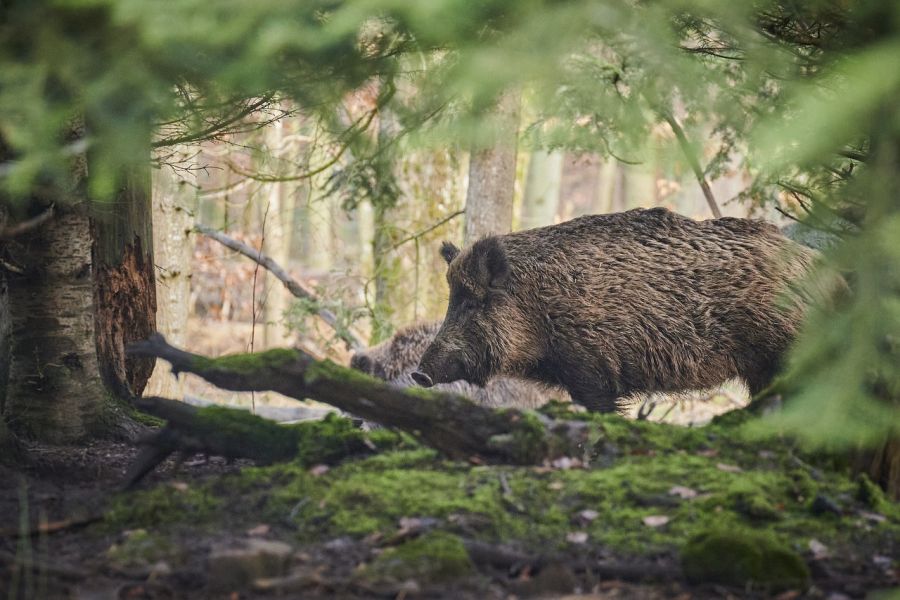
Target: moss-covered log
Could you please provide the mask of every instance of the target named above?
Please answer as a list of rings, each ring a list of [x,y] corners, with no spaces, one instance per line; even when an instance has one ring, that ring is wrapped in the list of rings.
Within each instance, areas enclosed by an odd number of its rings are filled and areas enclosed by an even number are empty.
[[[222,388],[238,391],[271,390],[299,399],[313,398],[372,421],[408,432],[423,442],[452,458],[491,463],[536,464],[560,456],[580,456],[585,452],[588,427],[583,422],[553,421],[536,414],[512,410],[497,411],[476,405],[462,396],[415,388],[400,388],[328,361],[318,361],[299,351],[282,349],[253,354],[231,355],[213,359],[185,352],[168,344],[162,336],[155,335],[145,341],[134,343],[128,349],[132,355],[159,357],[171,363],[173,372],[193,373]]]

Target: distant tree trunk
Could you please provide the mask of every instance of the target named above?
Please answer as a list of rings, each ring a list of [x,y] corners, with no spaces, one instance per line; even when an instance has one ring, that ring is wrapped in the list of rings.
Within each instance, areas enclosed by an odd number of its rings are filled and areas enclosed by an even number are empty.
[[[191,266],[193,255],[193,241],[190,236],[196,217],[197,203],[196,178],[191,170],[185,175],[178,175],[171,169],[165,166],[154,172],[152,192],[153,244],[156,269],[157,330],[169,339],[178,340],[180,344],[185,344],[189,304],[185,299],[190,297],[191,285]],[[146,387],[146,394],[178,398],[183,396],[184,374],[174,378],[166,364],[158,364]]]
[[[617,162],[610,157],[602,161],[599,167],[600,170],[598,183],[599,187],[595,205],[593,207],[594,214],[605,214],[613,211],[614,195],[616,185],[617,167]]]
[[[399,260],[393,249],[394,240],[391,214],[393,210],[393,198],[380,198],[374,204],[372,254],[373,258],[375,298],[371,343],[377,343],[387,338],[393,333],[392,318],[395,308],[392,302],[392,292],[399,273]]]
[[[148,171],[144,169],[123,179],[124,186],[113,202],[93,205],[87,201],[57,206],[54,218],[16,238],[15,261],[24,267],[24,273],[9,278],[10,361],[5,410],[9,428],[22,436],[53,443],[71,442],[93,435],[119,435],[129,432],[118,427],[128,425],[116,400],[140,393],[152,371],[153,361],[124,356],[124,346],[155,331],[155,296],[152,251]],[[83,167],[74,175],[83,177],[86,171]]]
[[[613,201],[613,212],[618,212],[626,210],[630,205],[628,193],[628,172],[625,165],[616,161],[615,179]]]
[[[473,150],[470,156],[469,179],[466,198],[465,243],[469,244],[487,235],[508,233],[512,226],[513,204],[516,170],[517,134],[519,116],[520,98],[519,93],[509,92],[502,97],[497,108],[499,126],[495,143],[492,147]]]
[[[540,149],[532,153],[530,157],[522,205],[521,222],[521,229],[528,229],[553,224],[558,211],[562,178],[562,171],[564,154],[559,151],[547,152]]]
[[[286,267],[289,259],[292,240],[292,231],[294,212],[293,196],[288,193],[287,184],[283,182],[269,183],[268,198],[268,214],[262,251],[278,263]],[[288,306],[288,294],[283,285],[273,274],[266,272],[262,297],[266,300],[263,309],[263,319],[265,324],[263,332],[263,347],[268,348],[289,345],[289,333],[284,324],[284,313]],[[284,142],[286,122],[282,119],[273,124],[267,142],[270,148],[280,149]]]

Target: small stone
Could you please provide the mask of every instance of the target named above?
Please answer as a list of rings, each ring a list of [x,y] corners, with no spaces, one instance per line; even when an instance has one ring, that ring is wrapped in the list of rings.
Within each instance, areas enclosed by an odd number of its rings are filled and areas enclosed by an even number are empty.
[[[329,465],[321,464],[313,466],[309,471],[312,476],[317,477],[321,476],[327,473],[330,469]]]
[[[147,582],[154,582],[171,574],[172,570],[171,566],[165,561],[160,561],[151,566],[147,578]]]
[[[858,514],[866,520],[875,523],[882,523],[886,521],[886,517],[884,515],[877,513],[865,511],[860,511]]]
[[[885,570],[890,570],[894,561],[889,557],[881,555],[872,555],[872,562],[877,566]]]
[[[822,494],[818,494],[814,499],[810,507],[813,514],[818,516],[829,513],[838,516],[842,516],[842,511],[839,505],[832,499]]]
[[[565,487],[565,484],[561,481],[553,481],[547,486],[551,489],[556,491],[561,490]]]
[[[663,515],[652,515],[643,518],[642,521],[646,526],[651,527],[660,527],[666,525],[670,521],[670,517]]]
[[[270,531],[270,526],[266,524],[260,524],[246,531],[247,535],[253,537],[262,537],[267,535]]]
[[[293,551],[292,547],[285,543],[254,538],[248,538],[229,545],[212,548],[208,558],[209,578],[209,587],[216,591],[232,591],[247,588],[254,580],[285,576]]]

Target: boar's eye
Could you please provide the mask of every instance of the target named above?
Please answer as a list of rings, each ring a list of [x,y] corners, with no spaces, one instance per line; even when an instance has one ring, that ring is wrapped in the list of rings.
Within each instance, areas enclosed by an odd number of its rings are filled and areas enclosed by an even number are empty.
[[[477,300],[468,292],[461,287],[455,286],[451,289],[451,291],[449,302],[449,306],[467,310],[475,309],[478,305]]]

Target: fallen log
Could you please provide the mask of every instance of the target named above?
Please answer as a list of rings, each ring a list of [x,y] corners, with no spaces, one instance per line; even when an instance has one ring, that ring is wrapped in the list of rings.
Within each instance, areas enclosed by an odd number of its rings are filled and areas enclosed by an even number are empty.
[[[229,355],[214,359],[190,353],[171,346],[161,335],[155,334],[145,341],[132,343],[127,350],[130,355],[162,358],[171,364],[173,374],[184,372],[193,373],[222,388],[237,391],[275,391],[297,399],[313,398],[365,419],[402,430],[451,458],[481,463],[538,464],[563,456],[583,458],[587,451],[588,424],[575,421],[555,421],[538,414],[511,409],[495,410],[479,406],[462,396],[418,388],[401,388],[329,361],[318,361],[299,350],[281,349],[249,354]],[[200,436],[212,433],[201,429],[188,431],[182,426],[182,434]]]

